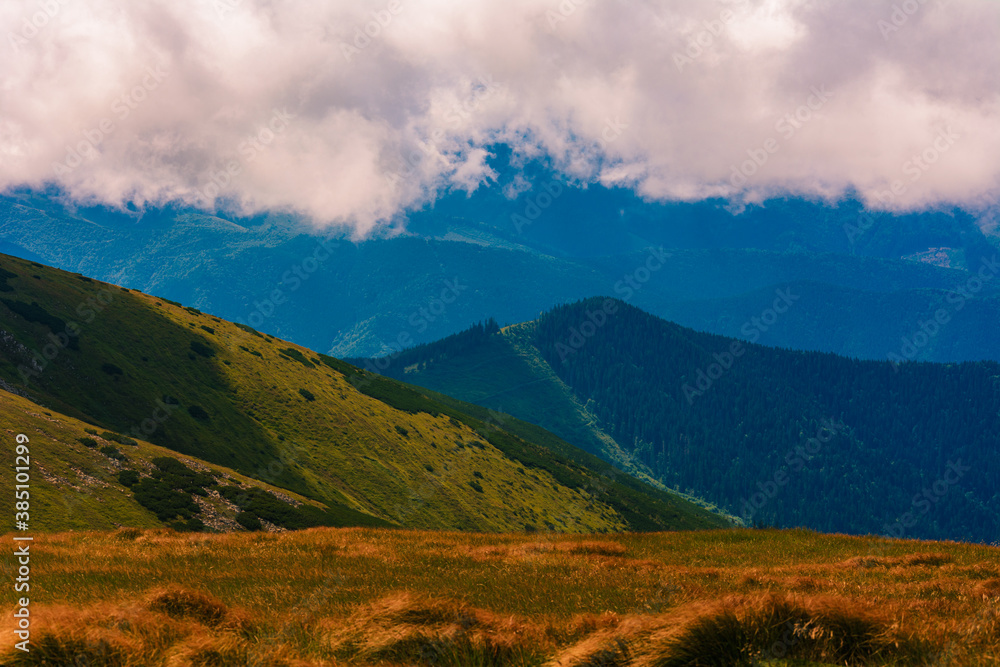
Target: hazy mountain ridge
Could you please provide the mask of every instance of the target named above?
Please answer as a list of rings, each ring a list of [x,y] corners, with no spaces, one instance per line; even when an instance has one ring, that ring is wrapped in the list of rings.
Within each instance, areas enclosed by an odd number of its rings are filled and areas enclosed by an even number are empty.
[[[432,210],[413,214],[406,233],[357,244],[343,238],[315,236],[295,220],[279,215],[233,222],[201,213],[164,209],[131,215],[95,209],[71,209],[41,194],[11,195],[0,201],[0,236],[11,250],[64,268],[170,298],[337,356],[372,356],[441,338],[489,316],[508,324],[528,320],[549,307],[602,293],[625,299],[648,311],[697,329],[737,336],[743,323],[766,307],[768,293],[798,283],[817,283],[815,299],[807,297],[762,340],[795,348],[827,351],[866,358],[882,358],[918,329],[925,312],[921,290],[952,291],[970,278],[969,272],[898,259],[901,253],[948,245],[962,249],[973,270],[992,247],[966,216],[939,213],[890,219],[908,229],[904,240],[887,241],[888,220],[881,220],[849,245],[842,226],[858,220],[856,207],[831,208],[803,202],[774,202],[733,217],[717,203],[681,206],[619,201],[624,194],[596,189],[577,191],[566,185],[557,201],[519,234],[509,220],[539,195],[533,189],[512,200],[489,192],[439,201]],[[918,351],[917,359],[951,361],[997,358],[994,344],[974,327],[1000,322],[995,285],[989,280],[969,310]],[[623,281],[643,266],[650,252],[662,246],[669,259],[634,290]],[[611,224],[611,232],[598,243],[600,224]]]

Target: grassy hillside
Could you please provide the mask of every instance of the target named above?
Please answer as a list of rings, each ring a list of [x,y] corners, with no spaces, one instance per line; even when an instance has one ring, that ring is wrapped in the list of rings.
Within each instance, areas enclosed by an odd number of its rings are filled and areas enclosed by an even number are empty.
[[[30,506],[30,528],[37,531],[72,530],[112,530],[123,527],[153,528],[184,523],[179,515],[162,521],[152,509],[137,500],[135,483],[123,484],[123,474],[132,471],[139,478],[151,479],[166,460],[178,462],[192,472],[206,474],[215,482],[199,487],[207,493],[184,493],[199,508],[190,517],[200,521],[204,530],[217,531],[244,530],[237,518],[242,514],[240,492],[252,498],[260,490],[271,495],[277,511],[285,515],[279,518],[266,511],[260,512],[278,523],[264,519],[260,529],[281,530],[290,519],[292,527],[303,520],[309,524],[389,526],[389,522],[340,506],[333,508],[290,491],[248,477],[225,467],[211,464],[144,441],[122,438],[119,434],[95,429],[91,425],[46,409],[22,397],[4,393],[0,401],[0,432],[12,442],[16,434],[27,435],[31,461]],[[238,493],[228,495],[240,501],[237,505],[219,492],[225,489],[240,489]],[[252,508],[244,519],[255,513]],[[176,525],[185,531],[188,526]]]
[[[670,505],[642,490],[624,502],[600,475],[453,408],[445,408],[400,384],[367,375],[336,360],[178,304],[14,258],[0,257],[0,386],[33,401],[70,430],[48,437],[49,455],[61,462],[61,448],[81,438],[78,420],[92,430],[114,432],[145,447],[144,441],[292,492],[319,506],[288,525],[348,525],[369,523],[451,529],[603,531],[693,528],[721,525],[717,517],[677,498]],[[0,402],[10,433],[28,429],[25,405],[3,393]],[[267,499],[253,497],[234,504],[265,519]],[[202,480],[189,483],[191,497],[226,492]],[[126,444],[117,447],[137,468],[152,460]],[[128,525],[136,507],[108,513],[104,521]],[[52,515],[37,525],[54,529],[80,526]],[[81,493],[72,486],[47,480],[52,493]],[[80,501],[97,513],[100,500],[86,496]],[[150,469],[145,490],[158,479]],[[64,465],[42,457],[40,465]]]
[[[619,514],[631,530],[695,529],[707,526],[731,526],[735,519],[707,503],[643,483],[546,431],[509,415],[464,402],[433,392],[422,393],[416,388],[352,366],[344,362],[320,355],[323,362],[339,370],[359,390],[396,408],[411,413],[442,414],[470,428],[520,466],[550,474],[558,483],[606,503]],[[552,523],[545,521],[545,529],[557,529]]]
[[[519,325],[505,329],[504,335],[483,337],[467,353],[447,353],[447,363],[439,363],[433,346],[419,348],[414,354],[406,352],[389,362],[370,367],[380,370],[386,376],[400,379],[412,377],[421,386],[446,392],[465,401],[519,417],[528,422],[541,425],[589,452],[610,454],[614,445],[587,414],[585,408],[576,400],[571,391],[542,359],[520,333],[525,328]],[[364,367],[366,360],[353,360]]]
[[[539,426],[542,433],[549,431],[578,448],[612,463],[633,477],[664,490],[665,486],[652,475],[652,471],[605,431],[598,420],[544,360],[531,342],[531,324],[507,326],[501,335],[477,337],[475,344],[458,351],[451,349],[451,342],[469,334],[460,334],[438,345],[421,346],[389,360],[380,360],[377,366],[364,359],[354,360],[357,364],[379,370],[385,376],[412,382],[441,394],[438,400],[446,401],[450,397],[488,409],[487,414],[514,416],[527,423]]]
[[[823,354],[775,349],[685,329],[621,302],[594,299],[553,309],[534,322],[489,332],[476,328],[442,341],[408,350],[393,358],[366,362],[386,374],[531,421],[609,461],[627,460],[626,470],[708,500],[752,524],[810,528],[826,531],[989,541],[1000,529],[1000,488],[996,483],[1000,459],[993,444],[1000,421],[1000,366],[991,362],[945,365],[859,361]]]
[[[23,654],[6,645],[0,649],[0,663],[15,666],[80,664],[131,667],[210,665],[441,667],[604,667],[846,665],[997,665],[1000,655],[1000,548],[984,546],[820,535],[806,531],[739,530],[602,536],[514,535],[322,528],[277,535],[182,535],[161,530],[123,529],[113,533],[54,534],[32,545],[34,558],[45,566],[32,581],[32,653]],[[9,610],[17,594],[5,586],[0,601]],[[0,564],[9,571],[15,558],[5,549]]]

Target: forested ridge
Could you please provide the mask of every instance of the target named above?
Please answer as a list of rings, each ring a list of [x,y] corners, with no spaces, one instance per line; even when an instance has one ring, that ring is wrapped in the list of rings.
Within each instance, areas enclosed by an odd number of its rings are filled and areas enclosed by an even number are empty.
[[[555,371],[601,419],[603,427],[622,443],[630,443],[637,455],[668,485],[692,490],[758,524],[804,525],[821,530],[989,540],[997,539],[1000,504],[1000,365],[989,362],[946,365],[918,363],[897,365],[763,347],[682,328],[620,302],[594,299],[552,309],[537,321],[534,334],[537,347]]]
[[[807,526],[815,530],[995,542],[1000,534],[1000,365],[993,362],[942,364],[859,361],[830,354],[777,349],[686,329],[616,300],[599,298],[553,308],[534,322],[501,331],[491,320],[448,338],[377,360],[358,360],[357,364],[540,424],[578,446],[608,459],[595,440],[587,439],[589,419],[664,484],[713,502],[754,525]],[[586,410],[582,415],[566,404],[532,359],[552,370]]]

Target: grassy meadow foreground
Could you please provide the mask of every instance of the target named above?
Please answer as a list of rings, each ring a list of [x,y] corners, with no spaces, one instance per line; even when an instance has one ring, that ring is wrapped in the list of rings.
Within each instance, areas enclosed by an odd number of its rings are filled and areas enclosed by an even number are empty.
[[[446,665],[460,667],[495,665],[582,667],[784,664],[815,665],[1000,665],[1000,549],[986,546],[822,535],[810,532],[741,530],[589,536],[527,533],[503,535],[362,528],[321,528],[281,533],[180,534],[166,529],[124,528],[116,532],[59,533],[35,537],[32,579],[32,653],[25,654],[3,647],[0,662],[7,665],[170,666],[193,665]],[[7,588],[2,603],[12,609],[15,594]],[[10,553],[1,562],[8,573],[15,566]]]

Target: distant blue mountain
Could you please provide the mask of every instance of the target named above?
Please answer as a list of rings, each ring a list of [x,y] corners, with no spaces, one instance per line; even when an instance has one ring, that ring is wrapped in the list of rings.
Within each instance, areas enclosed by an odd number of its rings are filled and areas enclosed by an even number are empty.
[[[800,200],[773,200],[733,213],[725,202],[675,203],[646,202],[628,190],[564,183],[544,163],[513,167],[502,150],[497,150],[495,182],[472,193],[450,192],[387,232],[363,243],[320,236],[292,216],[275,214],[246,219],[179,208],[125,210],[67,205],[57,192],[13,191],[0,200],[0,250],[166,297],[337,356],[372,356],[441,338],[491,316],[503,324],[530,320],[555,305],[600,294],[616,296],[659,316],[709,332],[741,337],[744,323],[765,309],[775,290],[794,286],[805,294],[787,316],[760,335],[763,343],[882,359],[921,329],[919,324],[969,278],[996,250],[971,216],[960,211],[941,211],[903,216],[869,215],[853,199],[834,205]],[[916,359],[940,361],[1000,359],[1000,344],[990,334],[1000,322],[999,281],[989,279],[968,300],[969,307],[914,353]]]

